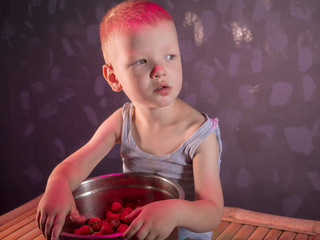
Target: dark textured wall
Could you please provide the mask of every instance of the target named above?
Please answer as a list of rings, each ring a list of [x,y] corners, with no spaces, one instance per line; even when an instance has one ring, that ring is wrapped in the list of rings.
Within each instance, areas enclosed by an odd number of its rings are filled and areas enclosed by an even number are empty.
[[[184,85],[180,97],[199,110],[207,113],[212,117],[219,117],[224,147],[222,159],[221,176],[226,205],[281,215],[313,219],[320,219],[320,70],[320,1],[316,0],[171,0],[158,0],[161,4],[171,12],[176,22],[184,65]],[[128,99],[121,93],[113,93],[102,77],[101,68],[103,61],[98,38],[98,24],[104,12],[117,1],[104,0],[1,0],[0,4],[1,10],[0,64],[1,82],[1,165],[0,169],[1,195],[1,214],[35,197],[43,191],[49,174],[56,165],[88,140],[100,123]],[[91,176],[122,171],[117,147],[95,170]]]

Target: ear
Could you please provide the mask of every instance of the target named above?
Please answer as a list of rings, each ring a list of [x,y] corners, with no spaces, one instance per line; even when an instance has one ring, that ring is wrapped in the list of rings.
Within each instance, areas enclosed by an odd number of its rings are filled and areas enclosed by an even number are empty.
[[[116,76],[114,72],[113,67],[106,64],[105,63],[102,67],[103,75],[106,80],[112,89],[112,90],[116,92],[120,92],[122,89],[122,87]]]

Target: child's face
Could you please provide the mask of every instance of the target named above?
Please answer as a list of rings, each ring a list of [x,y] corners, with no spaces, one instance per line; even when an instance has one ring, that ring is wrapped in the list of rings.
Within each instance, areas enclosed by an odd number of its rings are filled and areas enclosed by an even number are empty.
[[[166,21],[155,27],[151,26],[143,26],[137,29],[129,30],[124,33],[118,33],[113,37],[114,51],[113,59],[111,64],[112,66],[113,79],[118,81],[124,91],[131,101],[136,105],[141,105],[149,107],[161,107],[169,105],[178,95],[181,89],[182,83],[182,70],[179,46],[176,31],[172,22]]]

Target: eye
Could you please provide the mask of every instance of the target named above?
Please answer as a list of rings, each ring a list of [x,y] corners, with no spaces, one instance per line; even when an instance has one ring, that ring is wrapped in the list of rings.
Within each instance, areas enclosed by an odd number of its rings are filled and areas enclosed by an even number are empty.
[[[170,54],[166,56],[166,59],[169,60],[173,60],[175,57],[175,55]]]
[[[147,60],[145,59],[140,59],[142,60],[137,60],[139,61],[135,62],[135,64],[140,65],[146,64],[147,62]]]

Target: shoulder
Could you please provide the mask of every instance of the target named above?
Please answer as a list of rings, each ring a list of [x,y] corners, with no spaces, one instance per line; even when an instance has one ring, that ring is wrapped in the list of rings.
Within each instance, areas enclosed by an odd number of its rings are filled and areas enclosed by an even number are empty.
[[[191,132],[195,132],[198,129],[205,123],[207,119],[206,116],[201,113],[195,109],[193,107],[182,101],[181,104],[182,108],[181,106],[182,111],[180,115],[181,117],[181,121],[185,122],[186,126],[186,128],[190,130]]]
[[[183,115],[186,120],[187,131],[191,134],[197,131],[201,131],[201,136],[203,136],[203,140],[197,148],[195,154],[202,152],[208,154],[212,154],[216,155],[219,151],[219,147],[218,138],[221,137],[216,135],[219,133],[218,120],[217,118],[211,119],[208,115],[201,113],[189,105],[184,102],[184,108],[185,110]]]
[[[112,127],[116,127],[116,129],[122,129],[123,122],[123,118],[126,116],[130,115],[130,111],[132,110],[133,106],[134,105],[130,102],[128,102],[124,104],[123,107],[119,108],[111,115],[105,120],[101,126],[105,125],[109,126],[110,124]]]
[[[122,114],[123,110],[123,106],[115,111],[101,124],[96,133],[99,135],[105,136],[108,135],[108,136],[113,135],[115,139],[116,143],[118,143],[121,137],[123,120]]]
[[[202,113],[197,110],[191,106],[184,102],[182,102],[183,108],[182,106],[183,112],[184,113],[180,113],[181,117],[181,121],[185,121],[187,128],[191,128],[191,131],[195,131],[199,129],[200,128],[204,131],[208,130],[213,136],[218,135],[216,134],[220,135],[219,124],[219,119],[217,118],[212,118],[205,113]]]

